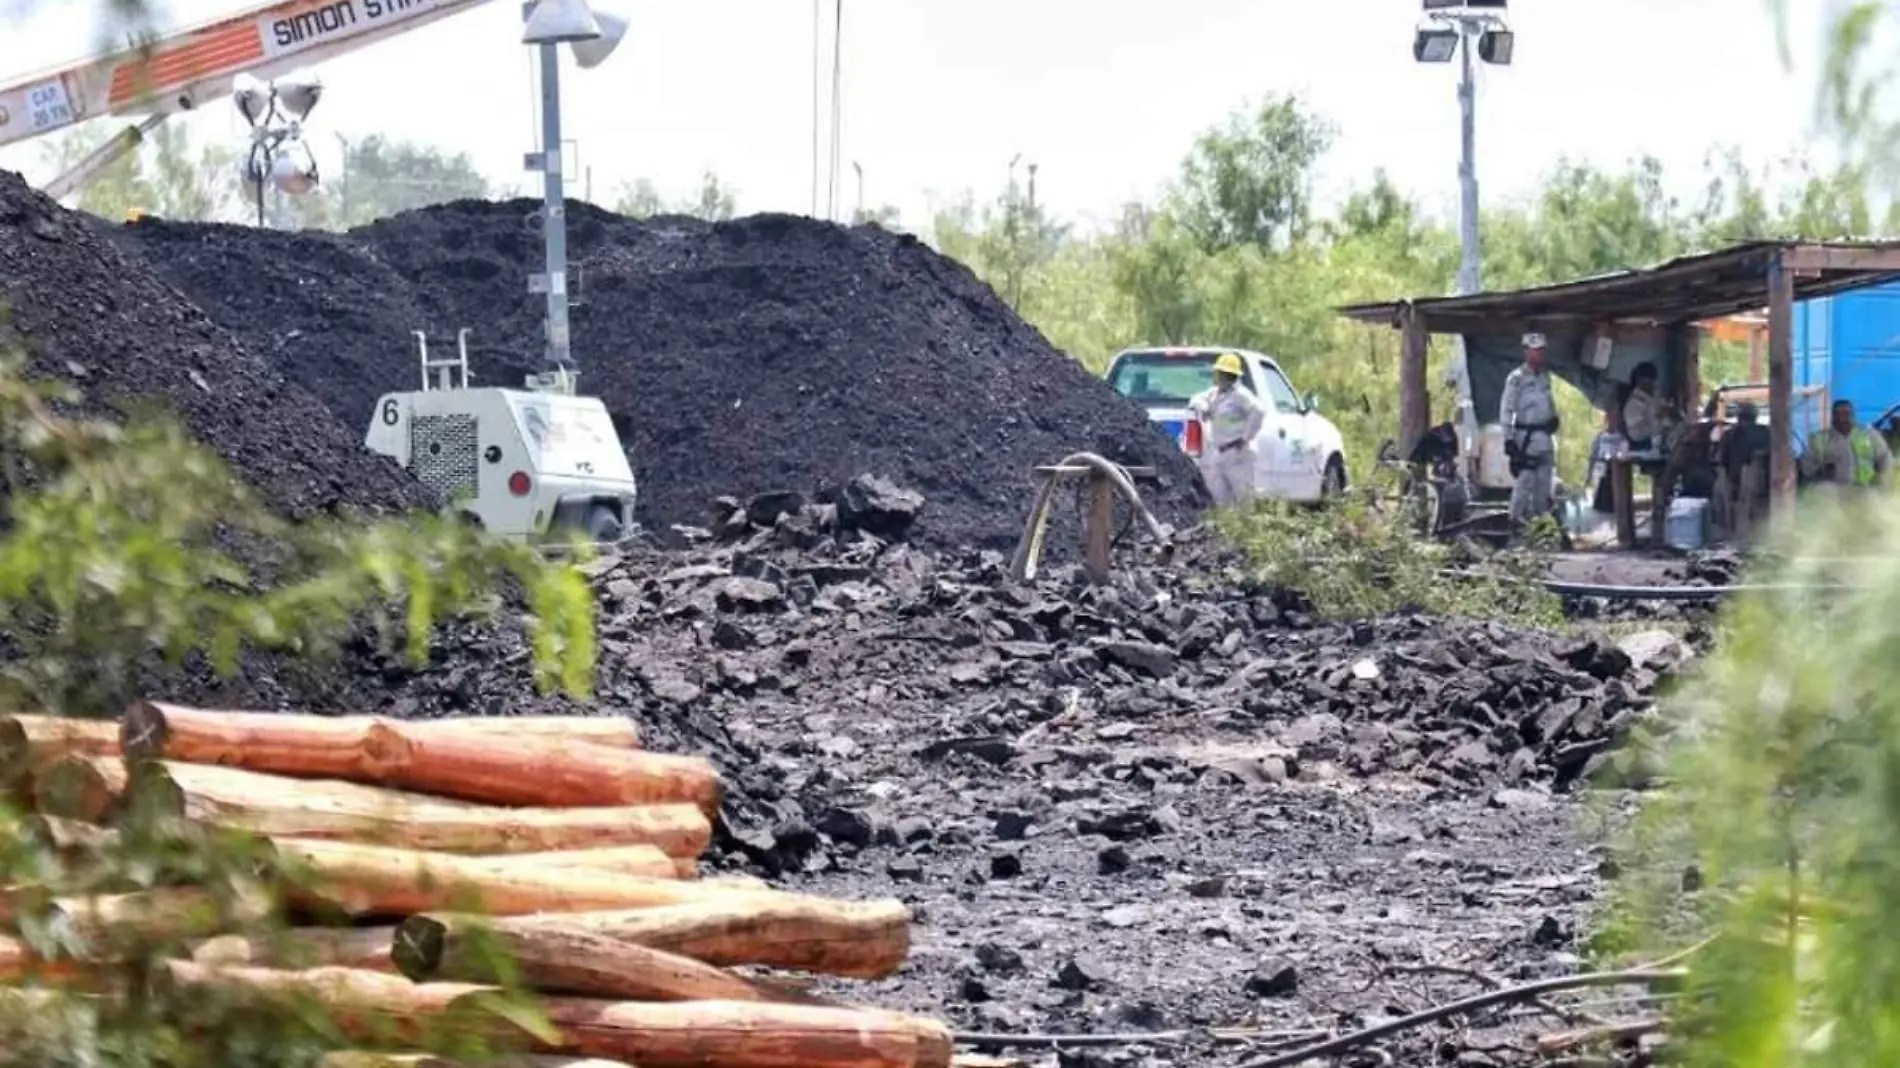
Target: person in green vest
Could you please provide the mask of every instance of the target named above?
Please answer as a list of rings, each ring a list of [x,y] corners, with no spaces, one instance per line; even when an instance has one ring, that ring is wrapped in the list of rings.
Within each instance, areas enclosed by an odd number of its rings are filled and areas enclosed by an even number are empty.
[[[1849,400],[1839,400],[1832,406],[1830,424],[1811,437],[1801,460],[1801,472],[1807,479],[1833,485],[1859,487],[1886,487],[1890,484],[1892,457],[1889,447],[1883,438],[1868,427],[1857,425],[1854,406]]]

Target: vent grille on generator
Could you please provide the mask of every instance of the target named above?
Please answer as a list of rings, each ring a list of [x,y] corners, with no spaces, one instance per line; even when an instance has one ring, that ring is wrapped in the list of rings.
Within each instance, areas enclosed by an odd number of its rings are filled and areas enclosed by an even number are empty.
[[[412,430],[410,470],[417,479],[451,499],[478,496],[478,447],[477,420],[469,414],[415,417],[411,423]]]

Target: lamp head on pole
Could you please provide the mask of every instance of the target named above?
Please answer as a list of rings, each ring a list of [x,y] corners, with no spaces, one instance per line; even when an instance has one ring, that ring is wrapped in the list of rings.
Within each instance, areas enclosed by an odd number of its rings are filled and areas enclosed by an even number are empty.
[[[306,118],[322,97],[322,82],[313,74],[303,71],[297,71],[276,80],[273,85],[278,101],[293,120],[300,122]]]
[[[584,0],[535,0],[534,6],[526,21],[522,40],[524,44],[537,45],[586,42],[602,38],[602,26]]]
[[[254,127],[265,118],[269,110],[271,100],[269,90],[251,74],[240,74],[233,81],[233,99],[239,111],[250,126]]]
[[[1422,63],[1448,63],[1455,57],[1461,34],[1456,29],[1433,29],[1421,28],[1416,32],[1413,50],[1415,59]]]
[[[603,63],[617,48],[628,30],[629,24],[627,19],[607,11],[595,11],[594,15],[600,30],[599,36],[589,40],[571,42],[569,47],[581,69],[592,69]]]
[[[1514,32],[1507,29],[1488,29],[1479,37],[1479,55],[1483,61],[1496,65],[1511,65],[1514,48]]]

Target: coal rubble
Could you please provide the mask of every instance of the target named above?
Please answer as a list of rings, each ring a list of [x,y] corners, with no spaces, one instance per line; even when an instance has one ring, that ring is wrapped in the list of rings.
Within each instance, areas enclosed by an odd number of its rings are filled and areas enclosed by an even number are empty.
[[[690,552],[633,552],[601,570],[602,700],[653,723],[695,722],[730,784],[717,861],[825,893],[900,895],[921,915],[914,961],[879,996],[946,1016],[972,1031],[1173,1029],[1379,1008],[1362,955],[1368,944],[1393,961],[1484,960],[1504,975],[1555,967],[1571,949],[1538,934],[1546,917],[1574,928],[1600,865],[1574,842],[1562,791],[1603,764],[1651,712],[1658,683],[1689,651],[1662,631],[1611,642],[1473,622],[1407,617],[1353,625],[1317,623],[1290,592],[1221,579],[1229,562],[1215,545],[1186,544],[1173,568],[1123,567],[1112,586],[1092,589],[1066,568],[1033,584],[1012,581],[998,553],[941,554],[857,532],[822,536],[816,549],[795,519],[825,507],[787,498],[724,502],[731,541]]]

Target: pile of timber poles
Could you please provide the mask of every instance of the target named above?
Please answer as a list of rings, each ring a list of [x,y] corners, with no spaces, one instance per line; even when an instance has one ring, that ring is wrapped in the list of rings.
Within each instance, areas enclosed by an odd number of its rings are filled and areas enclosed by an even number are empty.
[[[163,962],[161,977],[178,989],[275,1002],[307,996],[325,1004],[345,1034],[384,1033],[390,1023],[424,1027],[478,1003],[499,981],[489,948],[502,946],[559,1036],[516,1034],[535,1054],[593,1058],[592,1066],[779,1068],[947,1068],[952,1035],[936,1021],[842,1004],[805,993],[795,978],[753,973],[757,968],[865,979],[892,975],[908,956],[910,913],[899,900],[846,902],[780,891],[746,877],[700,878],[697,869],[719,805],[720,783],[707,760],[642,751],[633,724],[618,718],[528,717],[407,722],[370,717],[207,711],[141,701],[118,723],[0,716],[0,788],[32,805],[31,828],[57,849],[91,849],[111,840],[134,799],[180,822],[247,833],[305,875],[263,895],[257,914],[283,904],[295,915],[345,914],[351,926],[299,927],[269,945],[207,925],[198,887],[172,887],[51,902],[83,940],[130,926],[191,939],[191,956]],[[74,961],[40,961],[21,940],[0,935],[0,984],[54,983],[83,971]],[[419,1054],[368,1051],[335,1058],[325,1068],[442,1064]]]

